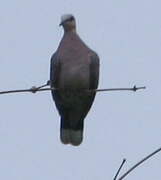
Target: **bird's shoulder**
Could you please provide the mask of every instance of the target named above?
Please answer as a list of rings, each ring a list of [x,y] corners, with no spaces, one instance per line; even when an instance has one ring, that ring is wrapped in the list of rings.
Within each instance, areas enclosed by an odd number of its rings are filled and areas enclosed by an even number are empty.
[[[100,60],[98,54],[94,51],[90,49],[89,52],[89,56],[91,63],[94,63],[99,64],[100,62]]]
[[[54,53],[53,54],[51,57],[51,65],[57,65],[58,63],[58,52],[57,51]]]

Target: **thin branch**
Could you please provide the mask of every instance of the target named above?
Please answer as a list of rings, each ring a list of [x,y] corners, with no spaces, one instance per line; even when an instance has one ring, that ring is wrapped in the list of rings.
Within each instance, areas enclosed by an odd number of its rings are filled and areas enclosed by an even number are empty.
[[[113,180],[116,180],[119,174],[121,169],[122,169],[123,166],[126,161],[126,159],[123,159],[123,160],[115,176]]]
[[[30,89],[32,93],[35,93],[41,89],[45,87],[50,85],[50,81],[46,81],[48,82],[38,87],[34,86]]]
[[[145,89],[146,89],[145,85],[144,87],[138,87],[134,86],[133,88],[115,88],[103,89],[99,89],[93,90],[97,92],[108,91],[134,91],[134,92],[138,90]]]
[[[47,83],[38,87],[34,86],[29,89],[24,89],[4,91],[0,91],[0,94],[18,93],[26,92],[30,92],[35,93],[39,91],[45,91],[56,90],[60,90],[62,91],[66,89],[57,89],[53,87],[49,88],[45,88],[43,87],[49,86],[50,82],[48,81]],[[112,91],[134,91],[134,92],[138,90],[144,89],[147,87],[138,87],[134,86],[133,88],[117,88],[101,89],[85,90],[86,91],[91,93],[94,92]]]
[[[125,177],[137,167],[147,160],[160,151],[161,151],[161,147],[159,148],[144,158],[137,163],[126,172],[117,180],[121,180],[125,178],[123,177]]]

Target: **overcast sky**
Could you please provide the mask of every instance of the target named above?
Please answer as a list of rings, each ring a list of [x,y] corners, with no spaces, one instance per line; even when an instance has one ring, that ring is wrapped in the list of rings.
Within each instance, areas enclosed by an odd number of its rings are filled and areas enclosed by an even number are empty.
[[[130,87],[134,85],[141,86],[145,85],[147,89],[135,93],[131,92],[108,92],[98,93],[93,106],[85,121],[85,126],[84,141],[79,147],[75,147],[61,144],[59,137],[59,116],[52,100],[50,92],[40,92],[36,94],[27,93],[21,94],[0,95],[0,180],[45,180],[112,180],[123,158],[127,158],[127,162],[122,170],[122,173],[142,158],[156,149],[161,146],[161,9],[161,1],[157,0],[137,0],[133,1],[127,0],[102,0],[97,1],[89,0],[83,0],[79,1],[71,0],[61,0],[57,1],[51,0],[29,0],[25,1],[19,0],[5,1],[1,1],[0,10],[0,82],[0,91],[14,89],[29,88],[34,85],[38,86],[46,82],[49,78],[49,73],[50,57],[57,48],[63,34],[63,30],[58,25],[60,22],[60,16],[65,13],[73,13],[77,21],[77,29],[80,36],[87,44],[100,55],[101,70],[99,88]],[[139,180],[144,179],[149,180],[153,179],[157,180],[161,179],[161,153],[160,153],[135,170],[125,179],[134,180]]]

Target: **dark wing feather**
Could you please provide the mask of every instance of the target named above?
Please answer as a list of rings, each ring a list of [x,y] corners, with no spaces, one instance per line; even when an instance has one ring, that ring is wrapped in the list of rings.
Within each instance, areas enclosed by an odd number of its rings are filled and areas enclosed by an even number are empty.
[[[97,54],[94,53],[94,55],[93,53],[91,57],[90,55],[90,69],[89,67],[90,74],[89,89],[97,89],[98,85],[99,77],[99,56],[98,58]],[[90,95],[89,93],[87,97],[86,95],[86,101],[84,105],[84,112],[82,117],[85,118],[91,107],[95,98],[96,92],[92,92]]]
[[[91,61],[90,66],[90,89],[97,89],[98,85],[99,77],[99,58],[97,54],[95,52],[90,58],[90,63]]]
[[[51,57],[50,72],[50,77],[51,87],[55,87],[55,89],[58,85],[58,82],[60,70],[60,65],[57,57],[57,53],[54,53],[52,57]]]
[[[59,79],[60,75],[59,77],[60,72],[61,68],[60,70],[60,65],[59,60],[57,56],[57,53],[53,54],[53,55],[51,59],[50,70],[50,77],[51,87],[58,88]],[[62,102],[59,91],[55,90],[53,90],[51,91],[53,99],[55,102],[55,103],[60,115],[63,116],[64,112],[64,108],[63,107]]]

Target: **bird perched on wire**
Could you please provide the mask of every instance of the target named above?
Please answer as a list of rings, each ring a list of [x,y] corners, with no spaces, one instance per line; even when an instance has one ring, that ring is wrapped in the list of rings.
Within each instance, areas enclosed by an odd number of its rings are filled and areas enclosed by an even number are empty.
[[[86,90],[97,89],[98,85],[99,75],[99,59],[98,55],[85,44],[78,35],[76,29],[76,21],[74,16],[70,14],[66,14],[61,17],[61,21],[60,26],[62,26],[64,30],[64,34],[62,39],[57,50],[53,55],[51,59],[50,76],[51,87],[53,87],[57,90],[52,90],[52,95],[61,118],[60,131],[60,138],[63,144],[69,144],[77,146],[80,145],[83,139],[83,134],[84,120],[91,107],[95,97],[95,92],[90,93]]]

